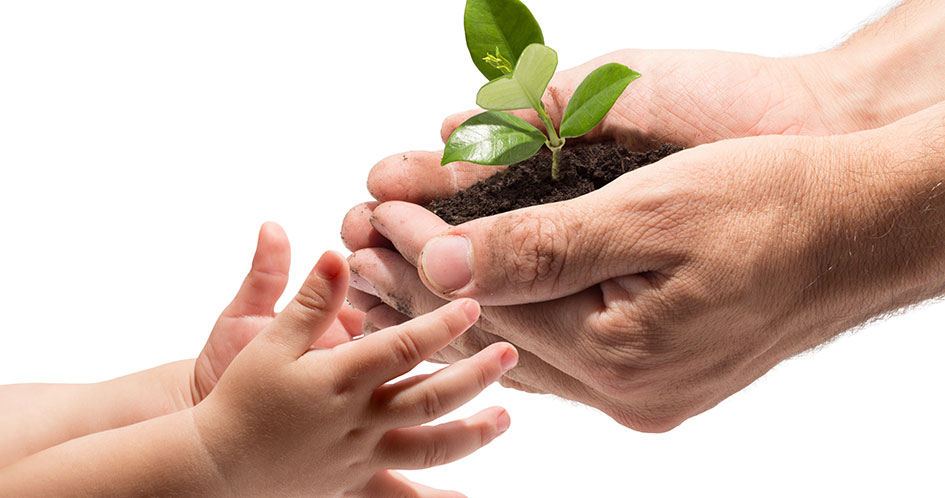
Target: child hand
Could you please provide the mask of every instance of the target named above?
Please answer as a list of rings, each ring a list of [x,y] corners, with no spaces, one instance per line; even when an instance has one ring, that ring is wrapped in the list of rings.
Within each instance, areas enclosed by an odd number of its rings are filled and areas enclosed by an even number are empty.
[[[479,305],[472,300],[459,300],[411,321],[329,349],[311,349],[311,345],[330,329],[343,305],[348,282],[348,265],[340,255],[330,252],[323,255],[292,302],[237,355],[206,400],[194,408],[193,414],[198,433],[224,487],[234,495],[385,497],[389,496],[452,497],[460,495],[420,486],[387,469],[421,469],[454,461],[484,446],[509,426],[508,414],[501,408],[490,408],[464,420],[433,426],[421,426],[465,404],[514,365],[518,354],[508,343],[497,343],[468,358],[432,374],[411,377],[395,383],[386,383],[405,373],[460,335],[479,318]]]
[[[290,248],[286,233],[277,223],[268,222],[260,228],[257,245],[251,268],[235,298],[223,311],[216,322],[205,346],[196,360],[187,391],[192,397],[190,406],[194,406],[206,397],[217,383],[232,360],[276,315],[274,309],[287,284],[290,261]],[[361,334],[362,312],[344,306],[327,332],[317,340],[316,347],[330,347],[343,342],[348,342],[350,338]]]

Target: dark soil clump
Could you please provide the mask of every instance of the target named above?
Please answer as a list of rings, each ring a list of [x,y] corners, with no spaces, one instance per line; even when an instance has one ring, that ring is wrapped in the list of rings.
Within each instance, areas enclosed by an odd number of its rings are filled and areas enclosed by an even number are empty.
[[[621,145],[611,143],[571,144],[562,149],[559,159],[559,179],[551,180],[551,153],[544,146],[540,152],[531,158],[516,164],[450,197],[436,199],[425,207],[450,224],[455,225],[474,219],[493,215],[525,207],[571,199],[598,189],[625,173],[659,160],[683,148],[666,143],[657,149],[643,153],[631,152]]]

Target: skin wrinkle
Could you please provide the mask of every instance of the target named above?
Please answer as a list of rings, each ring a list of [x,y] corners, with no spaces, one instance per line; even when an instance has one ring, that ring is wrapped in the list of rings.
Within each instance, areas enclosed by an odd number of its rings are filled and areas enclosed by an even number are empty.
[[[733,140],[688,150],[645,171],[632,173],[585,199],[596,211],[586,218],[593,224],[567,237],[566,264],[592,267],[597,275],[632,264],[658,256],[667,268],[640,276],[616,277],[580,290],[585,308],[556,316],[541,306],[484,309],[493,319],[491,332],[549,340],[539,348],[540,360],[555,360],[580,383],[588,370],[598,369],[598,377],[584,381],[596,392],[608,391],[596,406],[624,424],[642,430],[665,430],[716,404],[787,357],[815,346],[869,319],[867,311],[891,310],[944,287],[927,263],[935,245],[941,244],[943,173],[915,167],[923,158],[903,152],[926,140],[945,146],[945,139],[905,130],[901,128],[843,137],[772,137]],[[858,116],[836,120],[839,98],[815,89],[806,68],[829,68],[822,58],[766,59],[700,51],[690,59],[715,57],[718,64],[708,69],[681,64],[687,54],[671,51],[657,53],[669,62],[660,67],[648,64],[656,54],[629,50],[614,56],[649,75],[658,67],[659,77],[645,78],[619,102],[593,134],[634,141],[656,136],[675,137],[687,145],[728,135],[846,132]],[[522,282],[537,293],[581,287],[579,272],[559,271],[544,282]],[[558,79],[550,98],[559,101],[579,72]],[[521,262],[508,252],[492,254],[490,271],[503,272],[494,266]],[[575,354],[574,347],[556,350],[561,330],[590,353]],[[472,290],[493,296],[508,291],[486,285]],[[898,136],[909,137],[893,154],[886,145]],[[528,235],[505,245],[527,251]],[[631,369],[649,361],[658,365],[643,371]],[[548,213],[563,220],[580,213]],[[522,378],[534,380],[534,371],[523,371]],[[746,80],[765,80],[755,89]],[[938,256],[937,268],[945,267],[945,257]],[[510,280],[518,270],[505,269]],[[932,125],[941,130],[945,117]]]
[[[486,333],[491,339],[485,342],[480,342],[476,345],[472,347],[463,347],[468,356],[474,354],[490,344],[502,340],[499,337]],[[490,322],[488,316],[491,308],[485,307],[482,311],[480,318],[480,327],[474,327],[474,330],[481,330],[483,327],[489,330],[495,330],[497,325]],[[471,340],[478,335],[471,331],[466,334],[454,340],[453,344],[459,346],[466,344],[471,344]],[[377,307],[379,311],[388,310],[393,313],[395,311],[386,304]],[[391,302],[402,299],[393,293],[387,293]],[[553,329],[555,325],[552,321],[543,326],[547,329]],[[506,375],[510,375],[514,378],[517,376],[515,369]],[[374,318],[376,312],[369,312],[369,317]],[[524,353],[527,351],[520,347],[520,353]],[[418,312],[427,312],[431,310],[418,310]],[[394,324],[384,324],[386,327]],[[522,357],[520,355],[520,363]]]

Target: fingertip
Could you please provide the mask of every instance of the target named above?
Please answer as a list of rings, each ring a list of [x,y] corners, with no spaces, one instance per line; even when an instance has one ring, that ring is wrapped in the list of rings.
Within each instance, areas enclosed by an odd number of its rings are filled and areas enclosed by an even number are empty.
[[[504,347],[500,357],[500,363],[504,372],[512,369],[517,363],[519,358],[519,354],[516,348],[512,345],[508,343],[502,343]]]
[[[448,303],[439,309],[444,313],[443,317],[448,325],[453,339],[461,335],[471,328],[477,321],[481,312],[479,304],[474,300],[468,298],[464,298]]]
[[[275,342],[280,343],[290,348],[293,354],[304,355],[318,339],[333,326],[338,315],[345,306],[346,291],[348,287],[348,272],[346,259],[334,251],[327,251],[319,259],[308,275],[295,297],[267,328],[266,335],[276,338]]]
[[[511,419],[509,413],[503,408],[499,407],[499,411],[496,417],[496,426],[497,436],[502,434],[506,432],[509,428],[511,424]]]
[[[337,252],[333,251],[326,251],[320,258],[316,264],[314,269],[316,273],[320,278],[331,281],[335,280],[341,275],[347,271],[347,262],[343,256]]]
[[[256,252],[253,262],[253,267],[263,270],[265,273],[282,274],[287,278],[290,255],[288,238],[282,227],[277,223],[269,221],[262,224],[259,229]]]
[[[468,298],[460,299],[460,305],[466,316],[467,321],[470,325],[474,324],[478,320],[481,313],[481,307],[477,301]]]
[[[501,372],[497,372],[497,376],[512,369],[517,363],[519,359],[519,354],[515,346],[507,342],[497,342],[487,346],[477,353],[476,356],[483,358],[484,361],[490,364],[497,360],[501,368]]]
[[[261,225],[260,230],[260,235],[267,234],[280,234],[284,235],[285,233],[284,229],[277,222],[271,221],[266,221]]]
[[[452,133],[458,126],[471,117],[482,112],[481,110],[470,110],[463,112],[454,114],[447,117],[443,122],[441,126],[441,138],[444,143],[446,143]]]

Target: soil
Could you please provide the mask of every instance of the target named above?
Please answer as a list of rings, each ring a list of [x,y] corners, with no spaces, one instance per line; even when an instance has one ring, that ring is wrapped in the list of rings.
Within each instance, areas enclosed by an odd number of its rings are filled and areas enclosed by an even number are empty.
[[[559,177],[556,181],[551,179],[551,152],[543,147],[540,152],[531,158],[512,165],[500,172],[450,197],[436,199],[425,207],[451,225],[455,225],[481,217],[489,216],[525,207],[571,199],[598,189],[627,172],[657,161],[683,149],[675,145],[665,144],[654,150],[642,153],[631,152],[621,145],[611,142],[566,145],[559,155]]]

